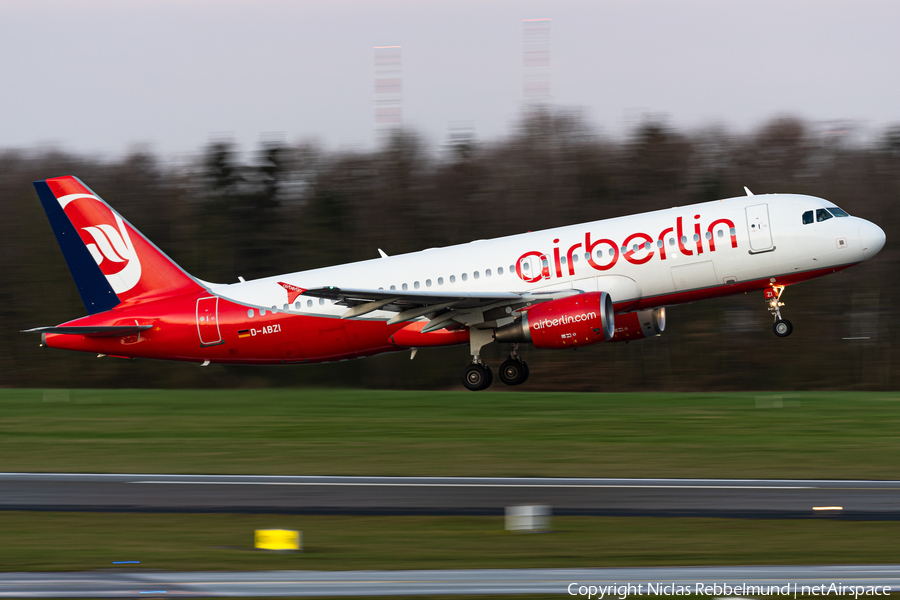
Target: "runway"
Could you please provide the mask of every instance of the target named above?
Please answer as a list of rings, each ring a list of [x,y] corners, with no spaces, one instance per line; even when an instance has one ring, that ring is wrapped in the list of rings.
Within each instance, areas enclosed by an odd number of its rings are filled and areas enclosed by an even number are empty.
[[[0,573],[0,596],[31,597],[134,597],[182,595],[203,596],[315,596],[513,594],[577,594],[582,586],[617,586],[614,590],[605,589],[605,597],[621,598],[621,586],[631,584],[635,589],[624,588],[628,595],[673,595],[674,589],[661,586],[685,586],[693,594],[701,584],[700,594],[710,596],[777,595],[743,587],[739,593],[725,593],[723,585],[738,586],[788,586],[790,594],[803,592],[803,586],[877,586],[882,593],[885,585],[896,589],[900,584],[900,565],[849,566],[799,566],[576,569],[434,570],[410,571],[337,571],[166,572]],[[854,597],[853,591],[843,590],[840,597]]]
[[[502,478],[288,476],[0,473],[0,510],[192,512],[260,512],[310,514],[476,514],[501,515],[505,507],[520,504],[549,504],[556,515],[659,516],[699,516],[752,518],[829,518],[886,520],[900,519],[900,481],[683,479]]]

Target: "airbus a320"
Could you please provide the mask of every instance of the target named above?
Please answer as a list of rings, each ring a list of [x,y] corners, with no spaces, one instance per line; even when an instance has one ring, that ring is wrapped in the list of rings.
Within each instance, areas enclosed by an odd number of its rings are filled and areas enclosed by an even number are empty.
[[[793,325],[781,315],[783,293],[788,286],[840,271],[874,257],[886,243],[883,229],[815,196],[779,194],[745,196],[392,256],[380,252],[381,258],[229,284],[209,283],[188,274],[77,178],[67,176],[38,181],[34,184],[89,315],[52,327],[36,328],[45,346],[110,356],[243,365],[306,364],[365,357],[395,351],[468,343],[473,362],[461,374],[464,387],[480,391],[492,385],[493,372],[481,357],[483,347],[493,342],[509,344],[509,357],[498,367],[501,382],[516,386],[528,380],[529,369],[518,353],[519,344],[560,350],[653,337],[665,331],[667,306],[750,292],[761,292],[778,337],[790,336]]]

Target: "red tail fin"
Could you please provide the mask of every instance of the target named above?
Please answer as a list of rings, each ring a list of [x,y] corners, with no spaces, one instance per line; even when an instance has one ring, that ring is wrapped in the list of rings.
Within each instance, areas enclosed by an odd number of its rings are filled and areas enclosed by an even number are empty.
[[[150,296],[175,294],[203,289],[201,285],[176,264],[110,207],[96,194],[75,177],[67,176],[46,180],[47,185],[85,245],[115,294],[122,302]]]

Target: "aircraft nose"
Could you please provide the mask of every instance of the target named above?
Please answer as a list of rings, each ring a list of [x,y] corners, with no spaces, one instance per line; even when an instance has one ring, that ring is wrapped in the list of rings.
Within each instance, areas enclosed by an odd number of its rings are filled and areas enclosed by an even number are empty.
[[[883,248],[886,238],[884,231],[878,226],[868,221],[864,221],[859,228],[859,234],[863,253],[866,259],[872,258]]]

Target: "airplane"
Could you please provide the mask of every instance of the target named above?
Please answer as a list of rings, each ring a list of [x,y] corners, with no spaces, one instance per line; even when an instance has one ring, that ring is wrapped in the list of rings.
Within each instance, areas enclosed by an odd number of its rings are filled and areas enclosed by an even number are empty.
[[[380,258],[228,284],[209,283],[188,274],[76,177],[64,176],[33,183],[89,315],[58,325],[27,330],[40,333],[42,346],[125,358],[162,359],[211,364],[256,365],[322,363],[400,351],[468,343],[472,361],[463,371],[462,384],[471,391],[486,390],[493,382],[492,370],[481,358],[482,348],[491,343],[510,344],[509,357],[500,365],[499,378],[505,385],[520,385],[528,379],[529,369],[518,353],[519,344],[561,350],[597,344],[633,341],[660,335],[665,330],[667,306],[761,290],[777,336],[788,337],[794,328],[781,314],[783,292],[788,286],[837,272],[874,257],[886,243],[883,229],[818,197],[790,194],[753,195],[746,187],[744,196],[391,256],[379,249]]]

